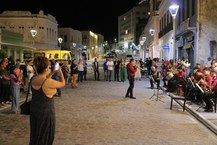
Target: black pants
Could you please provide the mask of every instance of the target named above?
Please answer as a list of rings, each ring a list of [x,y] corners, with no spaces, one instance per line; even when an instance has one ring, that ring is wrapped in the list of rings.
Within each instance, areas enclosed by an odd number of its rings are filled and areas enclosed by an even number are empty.
[[[84,80],[86,80],[87,70],[84,70],[83,73]]]
[[[134,76],[128,76],[129,84],[129,86],[126,94],[125,97],[129,97],[127,96],[131,97],[134,97],[133,94],[134,83],[135,79]]]
[[[174,77],[169,80],[168,81],[168,90],[169,92],[173,92],[177,89],[176,88],[177,81],[175,77]]]
[[[5,85],[7,84],[2,84],[0,90],[1,88],[1,93],[3,94],[0,94],[1,96],[1,102],[6,102],[11,100],[10,97],[10,92],[11,94],[10,89],[10,85],[9,84]]]
[[[98,70],[94,70],[94,72],[95,80],[99,80],[99,70],[97,69]]]
[[[111,80],[112,70],[108,70],[108,76],[110,82]]]
[[[104,70],[104,80],[108,81],[108,70]]]
[[[114,79],[115,81],[119,81],[119,69],[115,69],[114,72]]]
[[[163,86],[167,86],[166,80],[167,81],[169,80],[165,77],[167,76],[163,77]]]
[[[206,104],[207,109],[212,109],[213,108],[213,104],[211,100],[212,99],[216,97],[215,95],[217,94],[213,93],[215,94],[208,93],[204,93],[204,95],[202,97],[203,100]]]
[[[153,81],[154,80],[150,79],[150,83],[152,88],[154,87],[153,83],[156,82],[157,84],[158,89],[160,86],[160,80],[157,79]]]
[[[78,71],[78,82],[82,82],[83,80],[83,73],[85,72],[81,71]]]

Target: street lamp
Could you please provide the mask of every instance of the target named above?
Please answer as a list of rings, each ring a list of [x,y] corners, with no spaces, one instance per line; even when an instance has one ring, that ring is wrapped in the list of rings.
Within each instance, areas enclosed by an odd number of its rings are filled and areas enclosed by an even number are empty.
[[[34,39],[37,34],[37,31],[33,29],[31,29],[30,32],[33,38],[33,42],[32,45],[34,48]]]
[[[142,50],[142,55],[140,51],[140,53],[142,56],[143,61],[146,53],[146,50],[144,45],[146,40],[146,37],[144,36],[142,37],[141,38],[140,43]],[[140,50],[141,52],[141,49]]]
[[[155,30],[153,29],[149,29],[150,35],[153,36],[155,32]]]
[[[176,20],[176,17],[179,7],[178,5],[173,5],[169,7],[169,10],[173,18],[173,58],[175,61],[176,57],[176,43],[175,39],[176,31],[176,22],[175,24]]]
[[[155,30],[154,29],[149,29],[149,32],[151,36],[154,36]],[[152,45],[152,58],[154,58],[154,42],[153,42],[153,45]],[[154,41],[154,40],[153,40]]]
[[[60,51],[61,49],[61,44],[63,40],[61,37],[57,39],[59,40],[58,41],[60,45]]]

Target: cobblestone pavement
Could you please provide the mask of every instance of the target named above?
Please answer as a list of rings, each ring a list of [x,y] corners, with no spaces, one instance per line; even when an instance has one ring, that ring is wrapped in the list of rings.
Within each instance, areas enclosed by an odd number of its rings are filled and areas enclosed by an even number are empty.
[[[152,90],[148,88],[149,84],[147,80],[137,81],[135,83],[134,95],[138,99],[129,99],[123,98],[128,87],[128,82],[110,82],[89,80],[79,83],[78,89],[71,89],[69,84],[64,88],[62,97],[55,97],[56,119],[56,132],[54,145],[176,145],[217,145],[217,137],[188,113],[182,111],[182,107],[174,102],[173,110],[169,109],[171,99],[165,96],[160,96],[163,102],[150,99],[151,95],[153,94]],[[9,107],[8,109],[2,110],[0,114],[0,145],[27,145],[29,140],[29,116],[10,114]]]

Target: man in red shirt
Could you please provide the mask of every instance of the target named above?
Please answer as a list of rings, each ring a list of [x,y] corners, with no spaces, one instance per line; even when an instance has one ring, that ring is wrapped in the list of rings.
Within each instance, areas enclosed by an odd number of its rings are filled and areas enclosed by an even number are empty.
[[[129,82],[129,86],[126,94],[125,97],[128,97],[132,99],[137,99],[133,96],[133,92],[135,77],[134,79],[137,68],[135,64],[135,60],[133,58],[131,59],[130,60],[130,61],[127,65],[127,73]]]

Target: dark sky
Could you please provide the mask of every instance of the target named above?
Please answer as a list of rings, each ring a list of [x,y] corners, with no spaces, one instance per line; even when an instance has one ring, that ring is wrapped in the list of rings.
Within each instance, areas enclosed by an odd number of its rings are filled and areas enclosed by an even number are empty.
[[[0,6],[0,11],[1,13],[6,10],[27,10],[33,13],[38,13],[42,9],[46,15],[49,14],[53,15],[56,19],[58,21],[59,27],[70,27],[77,30],[90,30],[96,33],[102,34],[106,40],[110,41],[118,37],[118,16],[123,14],[132,8],[132,7],[137,5],[140,0],[58,0],[60,1],[54,0],[12,0],[14,1],[6,0],[2,0]]]

